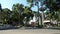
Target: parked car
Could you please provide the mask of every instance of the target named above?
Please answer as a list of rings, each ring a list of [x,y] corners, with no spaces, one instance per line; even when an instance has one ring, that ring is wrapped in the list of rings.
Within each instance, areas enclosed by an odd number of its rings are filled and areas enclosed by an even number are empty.
[[[0,30],[2,30],[3,28],[3,30],[7,29],[11,29],[16,28],[14,26],[6,24],[0,24]]]

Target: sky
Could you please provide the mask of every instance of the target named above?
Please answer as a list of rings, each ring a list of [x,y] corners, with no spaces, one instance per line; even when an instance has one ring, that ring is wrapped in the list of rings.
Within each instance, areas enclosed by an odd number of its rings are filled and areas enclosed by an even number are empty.
[[[7,8],[11,10],[12,10],[13,3],[14,4],[15,4],[19,3],[24,5],[25,6],[29,6],[29,4],[25,1],[27,0],[0,0],[0,5],[1,3],[2,8]],[[32,7],[33,12],[34,11],[37,11],[36,7],[37,9],[36,5],[35,7]]]

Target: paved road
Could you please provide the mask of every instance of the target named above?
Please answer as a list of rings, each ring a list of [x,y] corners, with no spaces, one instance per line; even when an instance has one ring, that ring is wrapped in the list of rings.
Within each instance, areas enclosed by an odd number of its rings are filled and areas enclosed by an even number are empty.
[[[15,29],[13,30],[0,30],[0,34],[60,34],[60,30],[56,30],[48,29]]]

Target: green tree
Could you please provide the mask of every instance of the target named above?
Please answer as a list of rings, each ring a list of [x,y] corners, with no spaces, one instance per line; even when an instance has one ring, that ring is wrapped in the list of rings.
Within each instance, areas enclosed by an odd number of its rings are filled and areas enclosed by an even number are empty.
[[[23,14],[25,18],[26,16],[26,22],[28,22],[30,17],[33,18],[33,16],[31,8],[27,6],[25,6]]]
[[[4,24],[7,24],[8,19],[9,21],[10,15],[10,10],[7,8],[6,8],[2,10],[1,15],[1,19],[2,19]]]
[[[46,5],[50,10],[51,11],[56,11],[60,9],[59,6],[60,8],[60,3],[59,5],[60,1],[60,0],[45,0],[44,3],[45,5],[46,3]]]
[[[23,18],[22,14],[24,10],[23,5],[18,3],[17,4],[13,4],[12,8],[13,14],[14,15],[13,18],[18,20],[19,22],[19,24],[23,25],[23,21],[24,17]]]
[[[37,11],[38,15],[38,28],[39,26],[39,4],[40,0],[26,0],[30,5],[31,7],[36,6],[37,6],[38,10],[38,13]]]
[[[60,8],[59,9],[60,5],[59,2],[60,4],[60,0],[46,0],[42,3],[44,3],[46,7],[50,9],[50,13],[49,11],[51,18],[55,18],[56,19],[55,15],[56,16],[57,16],[56,13]]]

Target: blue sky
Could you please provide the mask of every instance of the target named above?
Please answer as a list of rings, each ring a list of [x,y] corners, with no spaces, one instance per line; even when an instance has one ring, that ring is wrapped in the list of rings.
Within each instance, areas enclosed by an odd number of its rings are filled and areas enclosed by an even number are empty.
[[[15,4],[20,3],[21,5],[21,3],[25,6],[29,6],[27,2],[25,1],[27,0],[0,0],[0,2],[2,6],[2,8],[7,8],[11,10],[14,3]],[[36,6],[32,8],[32,10],[37,11],[36,7],[37,8]]]

